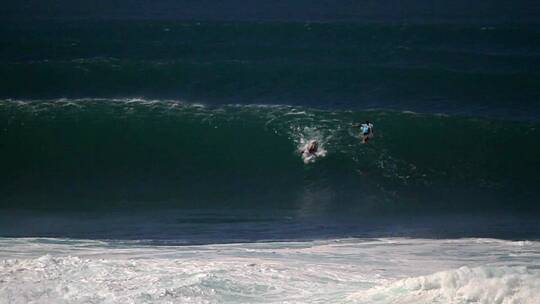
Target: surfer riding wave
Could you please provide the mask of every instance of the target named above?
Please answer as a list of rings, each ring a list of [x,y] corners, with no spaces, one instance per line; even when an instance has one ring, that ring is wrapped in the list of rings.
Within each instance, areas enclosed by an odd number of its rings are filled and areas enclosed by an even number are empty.
[[[360,136],[362,140],[363,145],[364,144],[368,143],[369,139],[371,139],[373,136],[373,123],[370,123],[372,122],[366,120],[364,123],[360,123],[352,124],[352,127],[357,127],[361,129],[361,134]]]
[[[306,164],[314,161],[316,157],[323,156],[326,154],[325,150],[319,147],[319,142],[316,140],[308,140],[299,150],[300,155],[301,154],[302,158]]]

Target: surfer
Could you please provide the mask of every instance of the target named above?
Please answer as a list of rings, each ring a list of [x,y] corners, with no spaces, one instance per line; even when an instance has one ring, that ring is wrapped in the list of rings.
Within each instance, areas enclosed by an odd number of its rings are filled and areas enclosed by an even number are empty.
[[[358,127],[360,128],[362,133],[361,132],[362,143],[366,144],[369,140],[369,139],[373,137],[373,123],[372,123],[369,121],[365,121],[364,123],[358,124],[352,124],[353,127]]]
[[[310,140],[304,147],[301,151],[301,153],[311,154],[315,154],[318,150],[318,142],[315,140]]]
[[[325,153],[324,150],[320,151],[318,142],[315,140],[309,140],[299,151],[304,162],[305,163],[307,164],[311,162],[314,162],[316,157],[320,156],[324,156]]]

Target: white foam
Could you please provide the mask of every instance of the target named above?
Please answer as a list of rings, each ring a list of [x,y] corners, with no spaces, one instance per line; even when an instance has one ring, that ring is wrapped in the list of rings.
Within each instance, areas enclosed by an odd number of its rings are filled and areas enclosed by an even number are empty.
[[[525,267],[461,267],[457,269],[438,272],[432,275],[403,279],[390,284],[373,288],[369,290],[360,292],[349,297],[352,302],[367,303],[480,303],[503,304],[510,303],[529,304],[537,304],[540,300],[540,271],[529,269]]]
[[[293,303],[537,303],[540,296],[540,243],[535,241],[519,242],[485,239],[438,240],[421,239],[340,239],[323,241],[260,243],[184,246],[144,246],[137,242],[112,242],[60,239],[0,239],[0,303]]]

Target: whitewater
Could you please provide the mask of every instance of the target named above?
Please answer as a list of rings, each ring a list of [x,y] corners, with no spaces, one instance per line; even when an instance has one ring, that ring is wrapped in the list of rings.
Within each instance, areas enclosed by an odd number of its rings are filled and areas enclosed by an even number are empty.
[[[142,241],[131,242],[41,238],[1,238],[0,243],[0,303],[330,303],[537,303],[540,298],[540,241],[507,241],[483,238],[447,239],[410,239],[406,238],[338,239],[301,242],[296,241],[197,245],[191,246],[158,246],[146,244]]]

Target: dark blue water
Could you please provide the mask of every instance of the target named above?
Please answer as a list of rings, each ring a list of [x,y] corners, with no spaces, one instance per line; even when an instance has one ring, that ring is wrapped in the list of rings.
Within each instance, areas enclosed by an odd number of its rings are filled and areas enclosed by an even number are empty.
[[[164,1],[78,2],[8,3],[0,14],[0,210],[0,235],[168,240],[193,243],[360,236],[467,237],[537,238],[540,230],[533,219],[538,215],[540,88],[540,32],[537,3],[485,3],[408,1],[388,5],[381,3],[318,2],[196,3]],[[318,139],[326,154],[305,165],[297,151],[306,140]],[[362,145],[351,123],[368,119],[375,123],[375,137],[369,145]]]
[[[381,108],[495,117],[513,120],[539,120],[540,76],[536,67],[540,62],[540,31],[536,25],[508,25],[484,26],[465,24],[391,24],[268,22],[213,22],[130,20],[81,21],[46,21],[8,23],[2,28],[0,34],[6,42],[1,49],[0,74],[4,80],[0,85],[0,97],[20,99],[142,97],[150,99],[173,99],[210,104],[278,104],[347,109]]]

